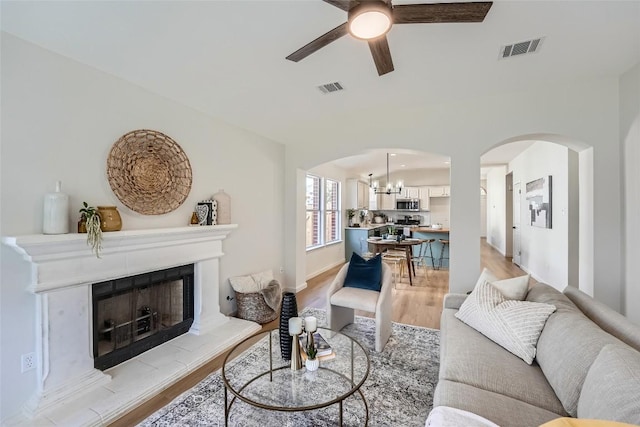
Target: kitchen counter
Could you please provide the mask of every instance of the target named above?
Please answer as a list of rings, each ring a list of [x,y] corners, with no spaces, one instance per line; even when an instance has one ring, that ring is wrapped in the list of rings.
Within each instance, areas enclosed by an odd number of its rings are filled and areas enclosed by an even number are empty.
[[[426,226],[417,226],[419,227],[412,228],[412,232],[434,233],[447,233],[447,234],[451,231],[448,228],[436,229]]]
[[[386,224],[382,223],[384,224],[370,224],[366,226],[356,227],[345,227],[346,230],[372,230],[383,227],[394,226],[394,224]]]

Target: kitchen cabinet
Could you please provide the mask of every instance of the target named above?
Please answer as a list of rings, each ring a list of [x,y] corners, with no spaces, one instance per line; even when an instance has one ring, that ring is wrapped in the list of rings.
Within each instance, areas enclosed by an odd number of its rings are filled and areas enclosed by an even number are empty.
[[[348,179],[346,182],[346,208],[354,209],[358,209],[367,208],[369,205],[369,188],[368,184],[362,181],[355,179]]]
[[[419,189],[420,210],[423,211],[429,211],[430,209],[430,205],[429,186],[420,186]]]
[[[380,210],[396,210],[396,195],[394,194],[382,194],[378,195],[378,205],[377,209]]]
[[[369,210],[374,211],[379,209],[378,200],[378,195],[376,194],[374,189],[370,188],[369,187],[369,191],[368,195],[369,199],[369,205],[368,203]]]
[[[419,199],[420,197],[420,191],[418,187],[406,187],[402,189],[402,194],[401,192],[400,198],[413,199]]]
[[[432,197],[450,197],[450,186],[430,186],[429,189],[429,196]]]

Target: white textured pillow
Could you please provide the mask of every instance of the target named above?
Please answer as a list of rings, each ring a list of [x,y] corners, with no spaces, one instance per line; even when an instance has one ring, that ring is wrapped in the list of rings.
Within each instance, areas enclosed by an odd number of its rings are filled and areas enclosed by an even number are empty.
[[[273,280],[274,280],[273,271],[271,270],[266,270],[261,272],[253,274],[251,276],[255,281],[258,285],[259,289],[264,289],[268,287],[269,283]]]
[[[530,365],[535,357],[537,341],[548,317],[555,311],[556,307],[550,304],[505,299],[501,292],[487,281],[475,287],[455,315],[459,319],[523,360]]]
[[[496,276],[488,269],[484,267],[474,287],[474,289],[478,286],[482,284],[486,281],[491,282],[497,281],[498,280]]]
[[[527,275],[501,280],[490,281],[491,285],[498,289],[507,300],[517,300],[521,301],[525,300],[529,287],[528,287],[530,275],[528,273]]]
[[[501,292],[506,299],[517,300],[521,301],[525,299],[528,292],[528,286],[530,275],[526,275],[508,279],[500,280],[487,268],[483,268],[474,288],[484,283],[485,281],[489,282]]]

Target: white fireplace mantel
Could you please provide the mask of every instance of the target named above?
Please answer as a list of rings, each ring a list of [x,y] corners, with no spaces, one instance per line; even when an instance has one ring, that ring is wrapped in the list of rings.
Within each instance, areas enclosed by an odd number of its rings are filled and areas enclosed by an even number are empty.
[[[98,259],[86,242],[87,234],[35,235],[28,235],[13,237],[3,237],[2,242],[22,254],[26,261],[31,262],[32,280],[28,289],[35,293],[50,291],[66,287],[102,281],[195,262],[205,259],[223,256],[220,246],[209,243],[224,240],[232,230],[238,228],[237,224],[201,226],[122,231],[103,233],[102,248]]]
[[[56,420],[55,425],[102,425],[126,412],[154,394],[187,375],[241,340],[260,329],[258,324],[225,316],[219,310],[219,260],[223,255],[222,242],[237,225],[225,225],[185,227],[124,231],[104,233],[99,259],[86,243],[86,234],[32,235],[2,238],[2,242],[18,251],[31,266],[31,279],[25,287],[36,296],[36,321],[37,391],[23,409],[28,421],[19,425],[46,425],[45,420]],[[93,364],[91,284],[99,282],[168,268],[194,263],[194,321],[188,334],[182,335],[104,372],[95,369]]]

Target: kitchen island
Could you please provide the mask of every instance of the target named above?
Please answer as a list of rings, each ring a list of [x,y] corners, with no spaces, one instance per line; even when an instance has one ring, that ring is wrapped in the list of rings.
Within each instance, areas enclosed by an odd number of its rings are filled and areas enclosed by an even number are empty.
[[[442,253],[443,245],[440,241],[440,239],[449,240],[449,228],[436,229],[426,226],[411,227],[412,237],[422,239],[436,239],[431,245],[434,259],[434,264],[437,268],[439,264],[439,259]],[[442,268],[449,268],[449,246],[445,252],[445,258],[442,262]],[[417,246],[414,250],[414,256],[418,255],[419,248]],[[431,265],[430,260],[427,260],[427,265]],[[428,252],[427,255],[431,255]]]
[[[369,237],[380,236],[388,232],[387,231],[389,226],[393,227],[393,224],[375,224],[366,225],[359,227],[345,227],[345,258],[348,263],[351,258],[353,251],[361,256],[366,252],[372,252],[372,247],[370,250],[367,240]]]

